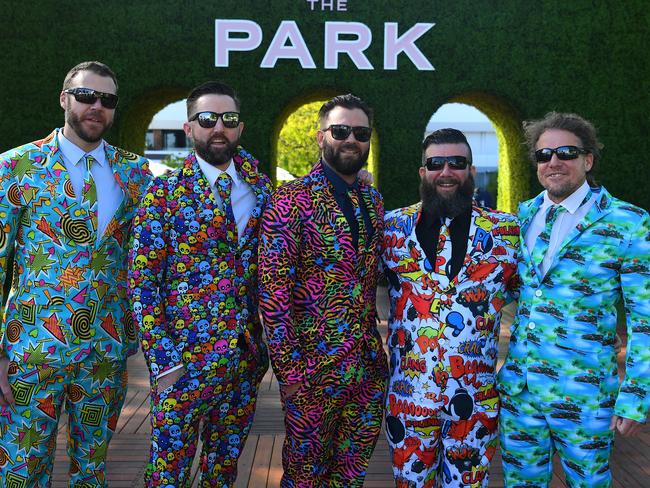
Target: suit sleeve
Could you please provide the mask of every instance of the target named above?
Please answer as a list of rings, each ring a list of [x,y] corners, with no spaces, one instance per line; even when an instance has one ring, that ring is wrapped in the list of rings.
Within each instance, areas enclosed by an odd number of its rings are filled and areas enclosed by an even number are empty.
[[[174,356],[175,344],[169,333],[161,293],[164,284],[165,270],[168,242],[168,228],[166,212],[167,190],[165,183],[159,179],[155,179],[145,193],[134,218],[129,252],[128,277],[128,292],[133,319],[139,332],[142,349],[151,374],[152,379],[182,363]],[[163,195],[159,197],[158,190],[163,190]]]
[[[293,295],[296,278],[296,268],[299,262],[300,246],[300,219],[296,204],[285,191],[281,188],[274,193],[262,219],[259,252],[259,286],[260,308],[268,344],[271,363],[280,384],[293,384],[307,381],[301,348],[296,335],[293,312]]]
[[[620,279],[626,314],[627,330],[627,345],[625,378],[620,386],[614,414],[643,423],[650,408],[650,218],[645,212],[639,224],[634,227],[620,270]]]
[[[11,155],[6,155],[0,158],[0,304],[4,304],[6,299],[4,295],[5,281],[11,275],[10,264],[16,235],[20,222],[22,208],[25,203],[20,187],[13,171]],[[5,321],[0,319],[0,340],[0,357],[4,357],[4,339],[6,332],[6,326]],[[21,157],[28,158],[27,154]]]

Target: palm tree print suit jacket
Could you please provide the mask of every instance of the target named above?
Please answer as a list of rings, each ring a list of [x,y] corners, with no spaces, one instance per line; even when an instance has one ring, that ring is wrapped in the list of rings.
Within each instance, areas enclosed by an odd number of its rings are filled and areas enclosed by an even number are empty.
[[[542,399],[567,401],[564,410],[572,409],[574,403],[584,410],[604,416],[613,414],[643,422],[650,405],[650,224],[648,212],[612,197],[604,188],[592,189],[596,194],[596,201],[579,225],[564,238],[555,260],[544,277],[540,277],[523,240],[544,195],[521,204],[519,209],[521,258],[518,268],[522,283],[518,312],[511,328],[511,340],[506,361],[499,374],[499,389],[509,395],[516,395],[527,385],[530,392]],[[625,379],[619,386],[615,351],[616,303],[622,299],[625,307],[628,339]]]
[[[226,370],[235,371],[243,340],[252,348],[265,372],[268,367],[268,360],[261,341],[262,330],[258,315],[257,272],[258,221],[271,193],[270,179],[257,170],[258,162],[241,147],[232,159],[238,173],[254,192],[256,203],[243,235],[236,243],[227,233],[225,214],[216,201],[212,188],[201,170],[194,153],[190,153],[179,170],[155,179],[146,194],[134,220],[129,289],[134,318],[140,330],[143,351],[149,367],[153,383],[158,375],[181,363],[191,375],[216,368],[219,374],[225,374]]]
[[[13,360],[34,364],[48,364],[59,367],[80,361],[94,349],[108,359],[122,360],[137,350],[137,335],[126,301],[127,267],[127,246],[132,218],[142,193],[152,177],[145,159],[104,143],[105,152],[115,178],[125,196],[101,238],[97,240],[88,223],[78,216],[78,200],[74,193],[57,140],[58,129],[44,139],[18,147],[0,156],[0,283],[4,282],[7,272],[7,259],[13,248],[15,255],[13,288],[8,300],[0,332],[2,338],[0,353]]]
[[[338,383],[346,381],[345,362],[352,357],[359,356],[361,351],[368,351],[376,357],[376,374],[387,377],[387,365],[376,323],[376,291],[384,215],[380,193],[371,187],[360,183],[360,191],[375,231],[364,249],[355,250],[349,225],[334,196],[332,188],[323,171],[322,163],[318,163],[309,174],[277,189],[263,218],[260,245],[260,302],[272,365],[279,382],[283,384],[305,383],[318,384],[330,379]]]

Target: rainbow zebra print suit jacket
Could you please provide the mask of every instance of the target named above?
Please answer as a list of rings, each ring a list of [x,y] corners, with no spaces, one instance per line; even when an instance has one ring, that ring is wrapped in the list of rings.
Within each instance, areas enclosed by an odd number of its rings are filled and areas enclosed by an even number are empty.
[[[263,217],[259,251],[260,305],[273,368],[280,384],[308,383],[317,384],[326,381],[346,381],[346,366],[351,356],[365,350],[376,358],[376,365],[382,375],[387,376],[387,364],[376,322],[376,292],[384,213],[381,195],[372,187],[360,183],[361,194],[369,213],[374,232],[364,249],[355,250],[349,225],[338,206],[331,185],[323,172],[322,161],[307,175],[284,185],[275,191]]]

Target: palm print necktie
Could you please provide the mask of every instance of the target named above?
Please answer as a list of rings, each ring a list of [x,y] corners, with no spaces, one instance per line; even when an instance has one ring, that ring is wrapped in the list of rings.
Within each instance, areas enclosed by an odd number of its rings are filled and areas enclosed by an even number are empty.
[[[216,188],[223,204],[223,210],[226,216],[225,220],[226,224],[227,240],[234,243],[238,242],[238,235],[231,199],[232,179],[227,173],[222,172],[217,179],[216,184]]]
[[[533,263],[540,268],[543,260],[548,250],[552,228],[559,216],[567,209],[560,205],[551,205],[547,211],[545,219],[545,226],[543,230],[536,239],[531,255]]]

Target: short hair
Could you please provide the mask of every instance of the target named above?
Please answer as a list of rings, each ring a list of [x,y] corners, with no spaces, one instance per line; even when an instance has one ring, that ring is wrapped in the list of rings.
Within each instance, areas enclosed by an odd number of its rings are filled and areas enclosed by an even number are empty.
[[[319,111],[319,121],[322,125],[327,118],[329,114],[335,107],[339,106],[348,109],[360,109],[364,112],[368,119],[370,128],[372,127],[373,111],[362,99],[350,93],[336,96],[322,105]]]
[[[228,96],[233,99],[237,111],[240,111],[240,102],[234,89],[227,84],[217,81],[208,81],[192,89],[188,95],[186,103],[187,107],[187,113],[188,119],[193,113],[197,100],[202,96],[211,94]]]
[[[100,76],[111,78],[115,85],[115,89],[117,94],[118,84],[115,73],[105,64],[98,61],[87,61],[78,64],[69,70],[64,79],[62,89],[63,90],[71,88],[73,79],[77,76],[77,74],[83,71],[89,71]]]
[[[422,164],[424,165],[426,158],[425,154],[428,147],[435,144],[464,144],[468,149],[468,156],[469,164],[472,165],[472,150],[464,134],[459,130],[452,128],[442,128],[444,129],[439,129],[427,135],[422,143]]]
[[[548,130],[563,130],[574,134],[580,141],[582,148],[593,155],[593,163],[591,168],[586,174],[588,182],[590,186],[596,186],[597,184],[592,172],[600,158],[600,151],[603,146],[598,140],[597,135],[597,130],[593,124],[577,114],[571,113],[561,113],[553,111],[546,114],[542,119],[530,121],[523,121],[523,127],[525,136],[529,149],[529,153],[532,163],[536,168],[535,153],[537,143],[542,134]]]

